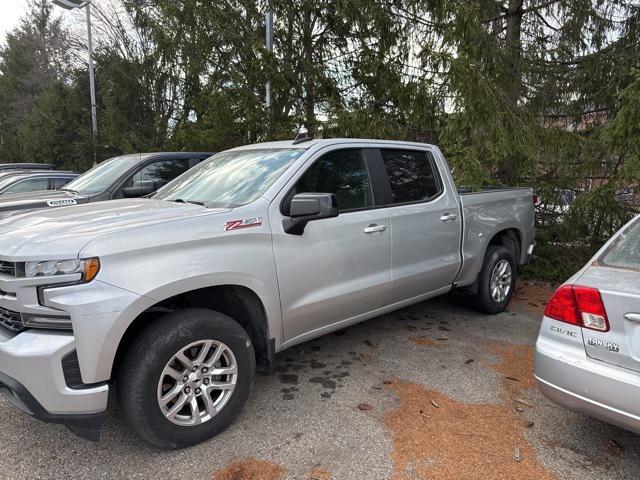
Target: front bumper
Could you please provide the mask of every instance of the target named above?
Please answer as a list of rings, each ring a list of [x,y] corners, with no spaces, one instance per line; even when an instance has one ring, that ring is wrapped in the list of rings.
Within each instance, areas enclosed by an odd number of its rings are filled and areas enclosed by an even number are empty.
[[[121,338],[131,321],[152,302],[148,299],[98,280],[85,284],[67,285],[79,279],[72,276],[58,276],[54,278],[22,278],[0,273],[0,308],[17,314],[66,315],[71,319],[74,331],[61,331],[29,329],[15,333],[0,324],[0,391],[18,408],[39,419],[64,424],[85,437],[95,438],[107,407],[112,365]]]
[[[73,430],[81,434],[84,429],[99,430],[107,404],[109,386],[105,383],[88,386],[84,388],[71,388],[67,385],[61,360],[75,349],[74,338],[70,333],[61,333],[31,330],[15,335],[0,326],[0,391],[12,404],[28,414],[42,420],[68,425]]]
[[[541,336],[536,344],[535,367],[535,376],[538,388],[547,397],[555,403],[567,409],[585,414],[630,431],[640,434],[640,404],[636,401],[640,396],[640,375],[633,371],[601,362],[587,357],[583,346],[568,349],[566,344],[561,348],[554,342],[550,342]]]

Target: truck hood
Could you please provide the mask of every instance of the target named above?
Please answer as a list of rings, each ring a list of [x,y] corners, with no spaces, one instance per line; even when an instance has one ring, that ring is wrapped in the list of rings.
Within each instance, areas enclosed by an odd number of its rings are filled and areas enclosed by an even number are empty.
[[[207,208],[195,205],[148,199],[126,199],[92,203],[67,207],[53,208],[9,217],[0,220],[0,257],[8,257],[15,261],[74,258],[86,244],[101,236],[185,218],[214,214],[229,210]]]
[[[89,197],[85,195],[75,194],[70,191],[48,191],[30,192],[0,195],[0,218],[3,218],[21,213],[38,209],[45,209],[56,208],[61,206],[88,203]]]

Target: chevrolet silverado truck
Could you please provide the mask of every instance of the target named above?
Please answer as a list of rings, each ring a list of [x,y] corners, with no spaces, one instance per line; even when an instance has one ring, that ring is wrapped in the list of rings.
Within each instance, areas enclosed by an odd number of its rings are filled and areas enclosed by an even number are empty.
[[[116,199],[140,197],[154,193],[159,188],[213,154],[205,152],[164,152],[160,153],[131,154],[114,157],[104,161],[70,182],[52,184],[53,190],[46,188],[38,188],[36,192],[24,189],[14,189],[15,193],[0,198],[0,218],[6,217],[38,209],[51,208]],[[54,176],[54,172],[46,172],[42,171],[42,175],[47,174]],[[0,194],[5,193],[0,182]]]
[[[518,268],[529,260],[534,244],[534,195],[528,187],[459,194],[442,153],[433,145],[395,141],[303,138],[296,140],[243,146],[217,154],[164,186],[151,198],[125,199],[37,211],[0,220],[0,388],[16,407],[40,419],[64,424],[87,438],[98,439],[111,388],[116,390],[121,415],[140,436],[160,448],[179,448],[208,439],[228,425],[247,401],[256,368],[269,369],[280,351],[313,338],[456,289],[464,289],[475,306],[485,313],[502,312],[513,294]]]

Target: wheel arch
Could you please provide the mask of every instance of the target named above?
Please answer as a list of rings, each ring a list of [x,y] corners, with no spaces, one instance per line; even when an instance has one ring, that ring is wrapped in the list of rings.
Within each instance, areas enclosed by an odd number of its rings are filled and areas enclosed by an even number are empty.
[[[271,336],[268,318],[264,303],[255,291],[243,285],[233,284],[224,284],[188,290],[156,302],[138,314],[129,324],[120,339],[112,364],[110,378],[114,378],[126,352],[140,332],[166,313],[173,312],[188,308],[206,308],[218,311],[232,318],[243,327],[251,339],[256,355],[256,364],[261,370],[272,371],[275,352],[275,340]]]
[[[521,231],[515,227],[507,227],[509,228],[504,228],[494,234],[484,249],[483,260],[490,245],[504,246],[508,248],[513,252],[516,262],[517,267],[520,267],[522,260],[522,252],[523,236]]]
[[[518,227],[511,225],[504,225],[495,230],[489,241],[485,243],[481,250],[481,254],[476,258],[474,263],[475,267],[469,272],[466,277],[469,283],[462,285],[466,292],[473,295],[477,293],[478,287],[478,281],[485,263],[487,252],[490,246],[494,245],[499,246],[504,246],[510,249],[513,253],[516,263],[516,268],[520,267],[522,263],[522,247],[523,237],[522,233]]]

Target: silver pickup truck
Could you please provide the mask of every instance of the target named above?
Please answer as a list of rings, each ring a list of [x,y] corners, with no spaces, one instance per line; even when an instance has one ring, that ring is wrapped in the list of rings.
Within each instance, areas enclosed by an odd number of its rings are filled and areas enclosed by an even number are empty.
[[[16,407],[42,420],[63,423],[82,436],[98,438],[111,388],[115,387],[121,413],[134,430],[153,445],[175,449],[207,439],[222,430],[240,410],[248,397],[256,368],[270,369],[277,352],[315,337],[462,287],[477,308],[490,314],[504,310],[513,292],[518,268],[529,260],[534,244],[534,210],[532,190],[526,188],[458,194],[443,154],[432,145],[391,141],[347,139],[301,140],[250,145],[222,152],[173,180],[149,199],[125,199],[37,211],[0,220],[0,389]]]

